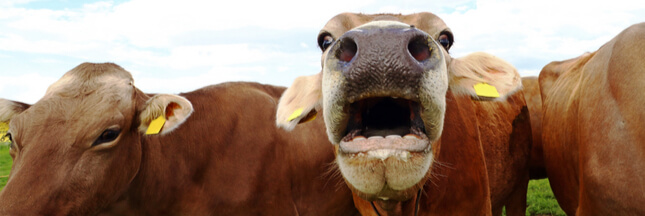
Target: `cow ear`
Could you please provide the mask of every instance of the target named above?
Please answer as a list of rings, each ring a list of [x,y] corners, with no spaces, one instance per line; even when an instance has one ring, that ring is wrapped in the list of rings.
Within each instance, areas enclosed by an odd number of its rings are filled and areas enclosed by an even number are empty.
[[[315,119],[317,111],[322,99],[322,72],[314,75],[298,77],[286,91],[282,95],[279,102],[276,115],[276,122],[277,126],[289,131],[294,129],[297,124],[306,122]]]
[[[450,89],[453,93],[471,95],[473,99],[480,100],[502,100],[522,87],[520,76],[515,67],[502,59],[487,53],[477,52],[460,58],[454,59],[449,63]]]
[[[13,101],[2,99],[0,99],[0,122],[7,122],[11,120],[14,116],[19,114],[30,107],[31,105],[20,102]]]
[[[140,114],[140,119],[141,125],[139,126],[139,130],[144,133],[149,135],[156,134],[165,134],[179,127],[193,112],[193,105],[185,98],[180,96],[168,94],[158,94],[148,100],[144,109]]]

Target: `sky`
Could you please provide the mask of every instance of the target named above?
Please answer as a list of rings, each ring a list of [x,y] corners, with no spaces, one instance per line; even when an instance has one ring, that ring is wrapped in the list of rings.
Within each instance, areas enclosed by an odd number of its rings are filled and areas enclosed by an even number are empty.
[[[316,42],[318,32],[333,15],[344,12],[379,13],[410,13],[426,11],[439,15],[451,29],[456,41],[450,51],[453,57],[460,57],[476,51],[484,51],[505,59],[516,67],[522,76],[536,76],[544,65],[552,61],[568,59],[596,50],[626,28],[634,24],[645,21],[645,4],[632,0],[590,1],[546,0],[537,1],[479,0],[424,1],[350,0],[305,1],[301,0],[244,0],[222,1],[187,0],[180,1],[154,0],[2,0],[0,4],[0,98],[34,103],[43,96],[48,86],[57,80],[66,72],[84,62],[114,62],[132,73],[137,87],[147,93],[174,93],[187,92],[208,85],[229,81],[252,81],[288,87],[297,76],[314,74],[320,71],[320,51]]]

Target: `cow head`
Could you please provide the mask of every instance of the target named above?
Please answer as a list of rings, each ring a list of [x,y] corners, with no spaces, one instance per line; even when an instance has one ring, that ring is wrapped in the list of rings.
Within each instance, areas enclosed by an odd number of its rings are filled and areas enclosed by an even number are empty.
[[[166,120],[162,128],[150,131],[150,133],[168,133],[181,124],[192,113],[192,104],[182,97],[171,95],[157,95],[151,98],[134,87],[131,75],[119,66],[110,63],[102,64],[84,63],[69,71],[58,81],[49,87],[45,96],[36,103],[32,105],[0,99],[0,121],[11,121],[8,135],[11,140],[10,152],[13,162],[11,173],[6,186],[0,194],[0,215],[18,214],[23,215],[62,215],[75,214],[84,215],[93,214],[118,199],[138,172],[142,155],[141,137],[148,128],[152,120],[162,116],[157,122]]]
[[[469,95],[477,99],[484,99],[477,94],[474,85],[479,84],[496,88],[499,99],[521,87],[519,75],[513,66],[500,59],[484,53],[477,53],[458,59],[452,59],[447,52],[453,44],[453,34],[441,19],[430,13],[422,13],[407,15],[391,15],[387,14],[369,15],[346,13],[332,18],[319,33],[318,42],[322,50],[322,70],[319,74],[297,78],[280,100],[276,118],[277,125],[289,130],[312,117],[315,112],[322,110],[329,139],[335,146],[336,162],[344,178],[352,190],[363,199],[372,200],[378,199],[403,201],[411,198],[425,183],[431,174],[430,169],[439,151],[446,106],[446,94],[449,89],[452,93]]]

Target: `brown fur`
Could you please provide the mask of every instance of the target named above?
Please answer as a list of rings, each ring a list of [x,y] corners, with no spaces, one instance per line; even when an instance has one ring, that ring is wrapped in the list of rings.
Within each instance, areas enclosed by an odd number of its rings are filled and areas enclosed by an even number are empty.
[[[645,119],[643,97],[645,75],[642,70],[645,66],[645,22],[629,27],[592,54],[586,54],[578,58],[560,62],[553,62],[543,68],[539,78],[543,101],[543,139],[544,161],[553,191],[560,205],[568,215],[645,215],[644,197],[645,189],[645,156],[645,135],[643,131]]]
[[[120,95],[126,94],[130,96],[103,100],[105,92],[88,89],[93,93],[78,97],[66,98],[53,96],[42,100],[14,116],[10,126],[16,146],[10,150],[14,161],[10,177],[4,190],[0,192],[0,215],[266,215],[355,215],[351,193],[346,187],[337,187],[341,180],[324,174],[334,157],[324,133],[322,120],[316,120],[289,133],[276,129],[274,115],[278,99],[285,88],[253,83],[223,83],[180,95],[192,103],[195,111],[180,127],[165,135],[143,135],[138,129],[140,123],[138,118],[150,97],[133,87],[120,89]],[[91,147],[92,143],[105,128],[121,128],[121,135],[115,141]],[[128,73],[116,67],[123,74]]]

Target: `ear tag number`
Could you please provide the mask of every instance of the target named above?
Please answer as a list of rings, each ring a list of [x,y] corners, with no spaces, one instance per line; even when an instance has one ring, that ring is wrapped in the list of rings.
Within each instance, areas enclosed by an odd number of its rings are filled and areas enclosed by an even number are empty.
[[[477,94],[477,96],[493,98],[497,98],[500,97],[500,96],[496,88],[493,86],[486,83],[478,83],[473,86],[476,94]]]
[[[151,121],[149,126],[146,132],[147,135],[157,134],[160,132],[164,125],[166,121],[165,117],[163,115]]]

